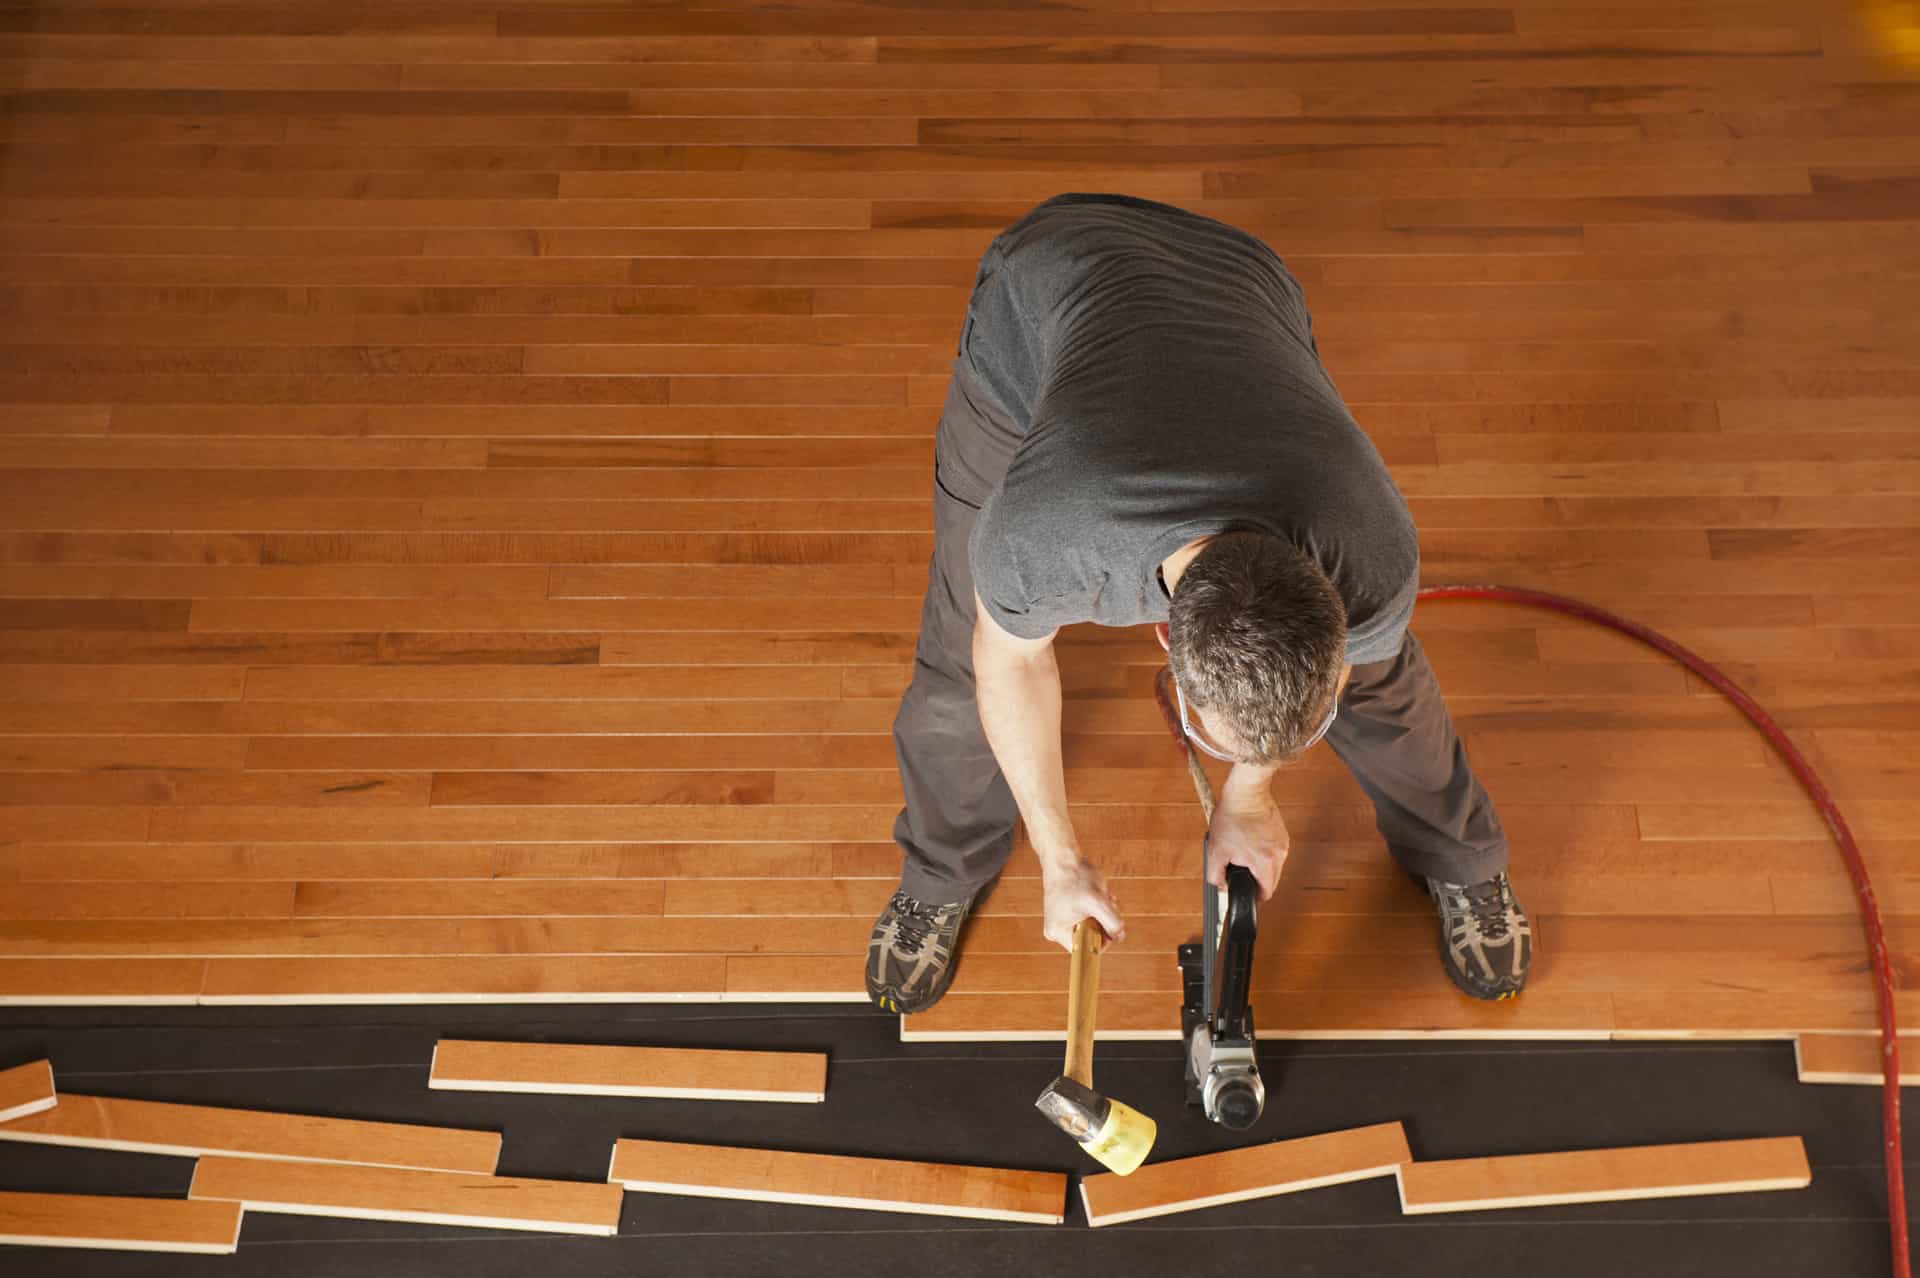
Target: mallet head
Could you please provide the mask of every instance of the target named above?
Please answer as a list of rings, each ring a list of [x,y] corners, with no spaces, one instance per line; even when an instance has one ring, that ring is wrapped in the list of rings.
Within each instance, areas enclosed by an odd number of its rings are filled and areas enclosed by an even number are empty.
[[[1095,1159],[1119,1175],[1128,1175],[1139,1167],[1151,1149],[1157,1136],[1157,1124],[1149,1117],[1124,1104],[1105,1097],[1067,1076],[1057,1077],[1037,1098],[1036,1107]]]

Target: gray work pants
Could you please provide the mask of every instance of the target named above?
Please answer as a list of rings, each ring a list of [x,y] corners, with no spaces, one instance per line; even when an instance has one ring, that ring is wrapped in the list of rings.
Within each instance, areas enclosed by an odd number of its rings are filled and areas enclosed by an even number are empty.
[[[911,681],[892,726],[905,802],[892,834],[904,853],[902,889],[923,902],[943,904],[969,899],[1000,873],[1010,853],[1018,809],[985,736],[977,709],[971,647],[975,608],[967,542],[982,501],[1004,475],[1021,432],[968,368],[964,355],[957,359],[935,439],[934,544]],[[1506,869],[1508,847],[1494,807],[1469,766],[1421,646],[1411,633],[1393,659],[1355,666],[1327,740],[1375,806],[1378,826],[1394,859],[1410,872],[1457,883],[1477,883]]]

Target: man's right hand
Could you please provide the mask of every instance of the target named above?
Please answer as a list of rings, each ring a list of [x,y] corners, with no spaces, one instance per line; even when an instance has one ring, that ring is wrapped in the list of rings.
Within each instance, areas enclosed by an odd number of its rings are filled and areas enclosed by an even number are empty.
[[[1043,930],[1046,938],[1071,952],[1074,929],[1083,918],[1096,920],[1112,941],[1125,940],[1125,927],[1102,873],[1093,863],[1077,856],[1043,865]]]

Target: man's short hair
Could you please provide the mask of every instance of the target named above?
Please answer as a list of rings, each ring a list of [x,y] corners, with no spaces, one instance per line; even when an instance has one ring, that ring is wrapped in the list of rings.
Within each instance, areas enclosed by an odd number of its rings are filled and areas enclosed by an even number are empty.
[[[1344,604],[1320,566],[1289,541],[1259,532],[1237,531],[1214,536],[1187,566],[1172,596],[1169,619],[1169,661],[1190,708],[1205,707],[1231,724],[1254,762],[1270,764],[1290,759],[1315,735],[1328,714],[1344,663],[1346,620]]]

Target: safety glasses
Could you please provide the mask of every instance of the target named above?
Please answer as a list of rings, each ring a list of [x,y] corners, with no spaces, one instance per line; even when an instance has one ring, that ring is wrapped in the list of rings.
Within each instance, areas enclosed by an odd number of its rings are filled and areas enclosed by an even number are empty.
[[[1209,756],[1221,761],[1231,763],[1248,762],[1221,751],[1196,732],[1191,724],[1183,693],[1176,678],[1170,679],[1175,688],[1182,730],[1187,739]],[[1325,719],[1313,736],[1300,747],[1301,752],[1323,739],[1331,728],[1337,716],[1339,697],[1335,696]]]

